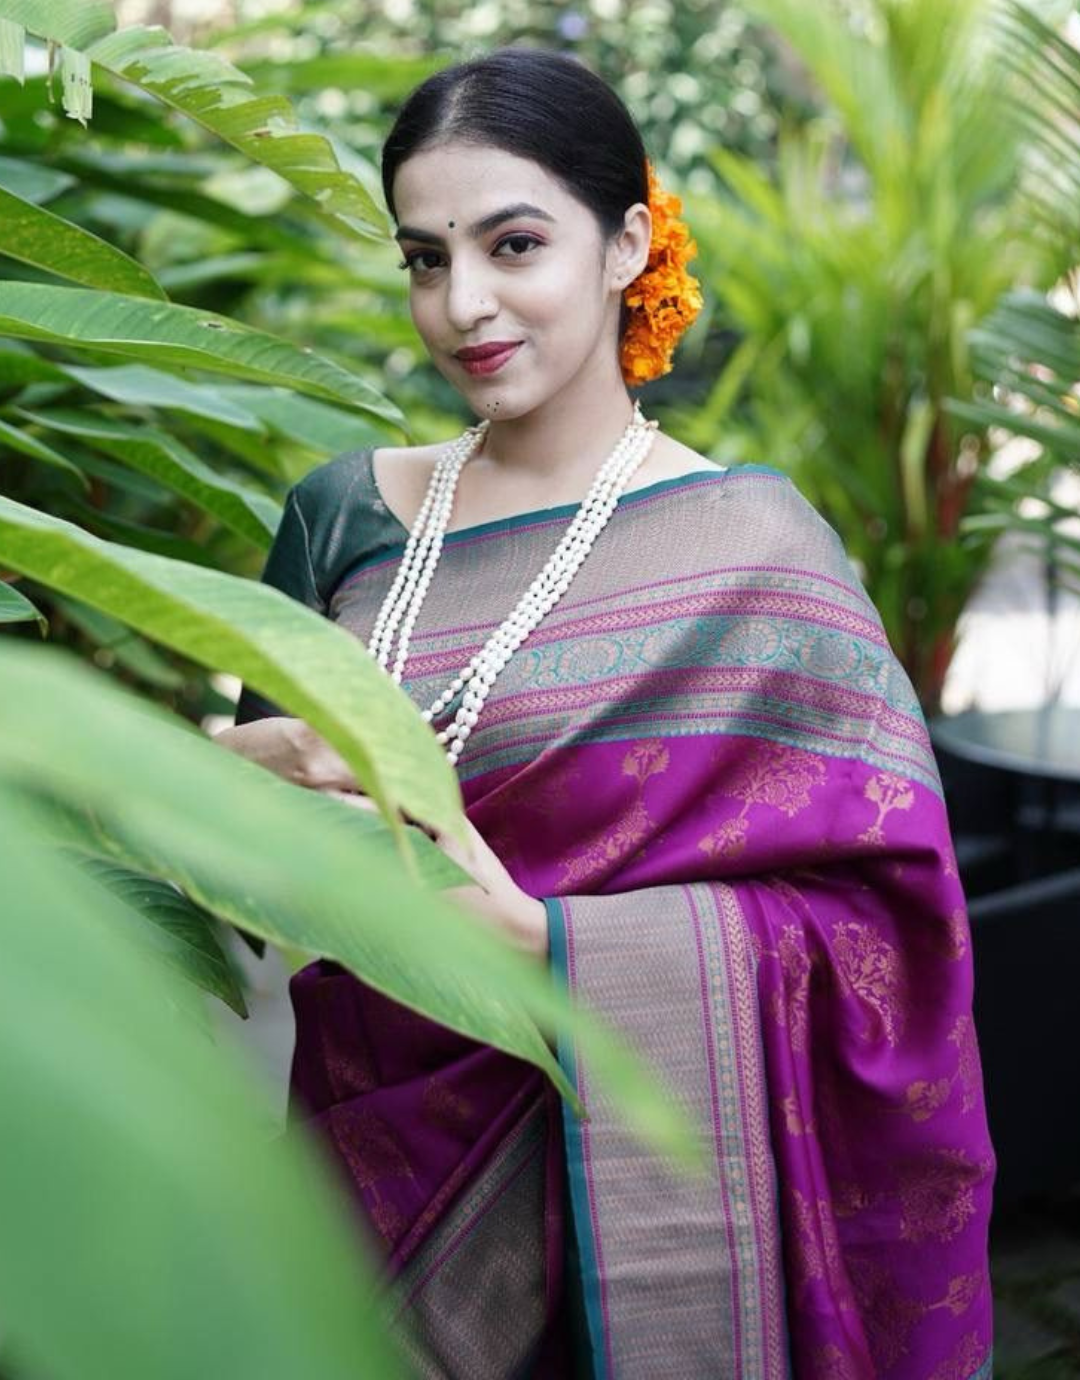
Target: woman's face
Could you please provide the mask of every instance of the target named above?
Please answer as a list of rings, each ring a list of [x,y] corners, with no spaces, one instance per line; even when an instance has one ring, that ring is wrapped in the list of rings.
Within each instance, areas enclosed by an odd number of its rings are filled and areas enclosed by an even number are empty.
[[[627,254],[618,244],[606,255],[597,218],[539,164],[496,148],[453,142],[422,150],[401,164],[392,187],[399,224],[397,236],[410,277],[410,305],[414,322],[438,370],[469,401],[477,415],[498,419],[518,418],[560,393],[572,380],[576,388],[617,381],[616,336],[621,290],[637,270],[626,270]],[[496,343],[505,343],[508,349],[484,361],[467,362],[458,352]]]

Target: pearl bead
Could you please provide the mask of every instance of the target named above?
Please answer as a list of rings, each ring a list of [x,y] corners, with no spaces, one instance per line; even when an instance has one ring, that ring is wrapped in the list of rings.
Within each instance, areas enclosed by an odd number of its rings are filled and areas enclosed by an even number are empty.
[[[466,691],[451,723],[434,734],[455,766],[500,673],[519,646],[562,597],[614,511],[628,481],[649,452],[659,423],[644,418],[636,402],[631,422],[598,472],[589,491],[552,555],[505,620],[421,717],[431,724],[464,688]],[[394,659],[389,674],[400,685],[407,662],[410,639],[443,549],[460,471],[480,447],[489,424],[487,419],[468,429],[441,452],[393,582],[376,619],[368,649],[384,671]]]

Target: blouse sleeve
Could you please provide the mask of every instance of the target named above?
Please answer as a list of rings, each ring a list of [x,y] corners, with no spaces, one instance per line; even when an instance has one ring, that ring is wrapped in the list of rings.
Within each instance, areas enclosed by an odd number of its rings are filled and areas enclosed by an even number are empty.
[[[320,613],[325,613],[326,605],[318,587],[313,566],[308,525],[297,494],[298,486],[294,486],[286,496],[282,518],[268,554],[261,580]],[[238,701],[235,720],[237,726],[260,718],[284,715],[283,710],[248,687],[243,687]]]

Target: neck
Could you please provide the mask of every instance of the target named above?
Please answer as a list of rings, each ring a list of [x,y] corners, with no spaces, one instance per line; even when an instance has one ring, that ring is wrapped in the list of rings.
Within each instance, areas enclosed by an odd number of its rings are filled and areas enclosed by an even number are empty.
[[[510,478],[572,482],[584,476],[591,477],[619,439],[631,419],[633,402],[616,367],[599,379],[589,370],[581,370],[564,388],[527,413],[517,418],[491,421],[481,449],[472,463],[482,469],[496,469]]]

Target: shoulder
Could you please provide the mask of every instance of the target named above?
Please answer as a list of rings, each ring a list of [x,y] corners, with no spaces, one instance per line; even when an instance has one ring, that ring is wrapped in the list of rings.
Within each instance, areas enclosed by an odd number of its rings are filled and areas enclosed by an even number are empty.
[[[792,479],[780,469],[761,464],[735,464],[721,472],[722,480],[699,494],[701,518],[708,511],[707,524],[718,555],[726,564],[814,575],[848,588],[860,603],[867,599],[864,587],[839,535],[825,517],[806,499]]]
[[[635,487],[672,478],[680,478],[689,474],[712,470],[722,473],[722,467],[690,447],[659,430],[648,456],[634,480]]]
[[[394,513],[409,521],[405,525],[411,525],[411,521],[422,505],[439,453],[446,442],[411,446],[380,446],[371,452],[372,485],[380,500]]]
[[[394,546],[401,538],[400,528],[383,502],[373,476],[372,459],[374,448],[370,446],[342,454],[313,468],[291,487],[287,501],[295,508],[305,531],[313,579],[323,601],[327,602],[345,572],[357,561]]]
[[[350,496],[357,497],[370,486],[371,446],[343,453],[312,468],[292,486],[290,492],[306,517],[315,515],[319,508],[333,505]]]

